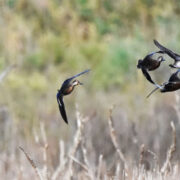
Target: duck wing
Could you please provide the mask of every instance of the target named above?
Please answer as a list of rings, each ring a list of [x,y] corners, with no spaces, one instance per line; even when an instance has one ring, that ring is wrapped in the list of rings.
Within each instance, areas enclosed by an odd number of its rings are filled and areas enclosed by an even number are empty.
[[[160,50],[161,51],[152,52],[145,56],[146,57],[142,60],[146,61],[149,61],[153,55],[159,53],[163,54],[164,52]]]
[[[90,69],[88,69],[84,71],[75,75],[68,79],[72,79],[71,80],[77,77],[90,71]]]
[[[154,43],[159,49],[167,54],[176,61],[179,61],[180,59],[180,55],[179,55],[175,53],[171,50],[167,48],[162,45],[156,40],[154,40]]]
[[[148,81],[152,83],[153,84],[155,84],[153,80],[152,80],[150,75],[149,74],[146,69],[142,68],[141,67],[142,72]]]
[[[75,78],[90,71],[90,69],[88,69],[86,70],[71,77],[67,79],[63,82],[62,87],[67,84],[68,84]]]
[[[177,71],[170,76],[169,81],[170,82],[175,82],[180,81],[180,78],[178,76],[179,71],[180,73],[180,69],[177,70]]]
[[[69,124],[68,123],[67,117],[64,104],[63,100],[63,96],[59,95],[59,91],[57,95],[57,100],[59,108],[59,110],[63,119],[65,122],[65,123]]]

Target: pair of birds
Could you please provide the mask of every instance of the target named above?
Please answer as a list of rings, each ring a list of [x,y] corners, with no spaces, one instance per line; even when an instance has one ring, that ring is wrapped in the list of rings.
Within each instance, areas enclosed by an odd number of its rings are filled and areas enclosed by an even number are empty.
[[[156,86],[156,88],[152,91],[150,93],[147,97],[148,97],[157,90],[160,89],[161,92],[168,92],[175,91],[179,89],[180,89],[180,77],[179,79],[178,74],[180,71],[180,55],[174,52],[160,44],[157,40],[154,40],[154,44],[160,49],[160,51],[154,52],[147,55],[143,60],[139,60],[137,66],[138,69],[139,67],[142,71],[147,80]],[[152,71],[158,68],[163,61],[165,61],[166,60],[162,57],[164,56],[160,56],[156,59],[153,59],[153,55],[158,53],[161,54],[166,54],[171,57],[174,61],[174,63],[169,65],[171,68],[175,68],[178,69],[177,71],[170,76],[169,80],[161,85],[156,84],[151,78],[151,77],[148,72],[148,71]]]

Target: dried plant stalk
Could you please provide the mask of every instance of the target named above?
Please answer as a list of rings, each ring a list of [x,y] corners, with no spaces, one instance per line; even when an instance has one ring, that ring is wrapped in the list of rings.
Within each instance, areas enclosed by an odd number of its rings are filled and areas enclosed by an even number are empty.
[[[166,160],[162,168],[161,167],[161,171],[163,174],[167,174],[168,172],[168,170],[170,166],[170,162],[173,156],[174,151],[175,153],[176,147],[176,131],[173,121],[171,121],[170,126],[171,124],[172,132],[172,143],[167,153]]]
[[[79,111],[77,109],[76,117],[77,115],[77,126],[78,128],[76,134],[74,138],[74,142],[72,148],[70,150],[69,157],[75,157],[75,153],[76,153],[82,139],[82,133],[84,126],[84,125],[87,120],[86,118],[83,119],[80,115]],[[71,178],[73,176],[72,169],[73,162],[72,158],[70,158],[68,166],[69,166],[69,172],[68,172],[70,176],[69,178]]]
[[[120,179],[120,164],[119,162],[116,166],[115,178],[116,177],[118,179]]]
[[[144,157],[145,151],[145,145],[143,143],[140,148],[140,154],[139,165],[142,166],[143,164]]]
[[[47,155],[48,145],[47,138],[45,130],[44,123],[40,123],[41,137],[42,135],[43,145],[43,156],[44,164],[43,171],[43,175],[45,179],[48,179],[48,170],[47,163],[48,165],[47,159]]]
[[[113,123],[112,113],[113,107],[109,109],[109,126],[111,139],[114,146],[120,158],[120,160],[122,160],[125,165],[126,168],[127,166],[126,160],[120,148],[119,147],[117,140],[117,138]]]
[[[39,170],[34,162],[27,153],[28,152],[24,152],[26,151],[21,147],[19,145],[19,148],[25,155],[27,159],[35,171],[35,172],[37,176],[40,180],[43,180],[42,176]]]
[[[99,161],[97,173],[97,180],[99,180],[101,175],[102,165],[103,156],[102,153],[99,157]]]
[[[78,164],[85,170],[88,172],[89,171],[87,166],[79,161],[79,160],[74,157],[72,157],[70,156],[71,159]]]
[[[85,163],[88,168],[88,173],[89,175],[92,180],[96,178],[95,177],[94,173],[91,169],[90,166],[91,168],[90,163],[87,157],[87,151],[85,147],[85,145],[84,147],[82,143],[81,142],[81,147],[83,154],[84,161]]]
[[[156,165],[158,166],[156,167],[159,167],[158,158],[157,154],[152,151],[148,149],[147,148],[147,152],[152,155]]]
[[[56,180],[65,167],[66,162],[67,164],[67,159],[65,159],[65,152],[64,154],[65,150],[64,145],[64,141],[60,140],[59,145],[60,154],[59,157],[59,164],[55,171],[54,172],[52,176],[52,180]]]
[[[145,146],[143,143],[140,148],[140,155],[139,164],[139,168],[144,168],[143,165],[144,165],[144,161],[145,153],[149,153],[152,157],[153,155],[153,158],[155,162],[156,168],[159,167],[158,158],[156,154],[150,150],[145,148]]]

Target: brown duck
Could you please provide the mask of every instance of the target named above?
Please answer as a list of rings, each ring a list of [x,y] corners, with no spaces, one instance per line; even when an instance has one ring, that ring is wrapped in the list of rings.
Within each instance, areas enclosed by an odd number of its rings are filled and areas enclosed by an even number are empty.
[[[151,78],[151,77],[148,72],[148,71],[152,71],[158,68],[163,60],[164,61],[166,60],[162,57],[164,56],[159,56],[157,59],[157,60],[153,58],[153,55],[157,53],[164,53],[161,51],[157,51],[159,52],[153,52],[149,54],[146,56],[145,57],[142,61],[141,59],[139,60],[138,61],[137,68],[141,69],[142,71],[142,72],[148,81],[152,83],[152,84],[156,84],[158,86]]]
[[[64,104],[63,99],[64,96],[69,94],[74,90],[75,86],[80,85],[81,85],[83,84],[79,81],[75,79],[76,80],[72,80],[75,78],[90,71],[91,70],[86,70],[82,72],[73,76],[72,77],[65,80],[62,85],[60,89],[58,90],[57,95],[56,95],[59,108],[59,110],[64,121],[68,124],[68,121],[66,113]]]

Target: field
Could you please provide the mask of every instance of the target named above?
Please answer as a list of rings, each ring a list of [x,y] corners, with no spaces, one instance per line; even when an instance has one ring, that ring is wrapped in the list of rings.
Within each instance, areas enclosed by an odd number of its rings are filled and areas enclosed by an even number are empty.
[[[179,91],[168,93],[157,92],[147,99],[147,95],[154,87],[145,78],[137,67],[137,61],[149,53],[158,50],[153,43],[154,38],[167,47],[180,54],[180,3],[176,1],[166,1],[140,0],[134,1],[126,0],[74,0],[70,1],[60,0],[0,0],[0,132],[0,179],[10,179],[27,180],[31,178],[38,179],[66,179],[80,179],[147,180],[177,180],[180,175],[180,95]],[[91,69],[90,72],[78,78],[84,85],[75,88],[74,92],[64,99],[69,125],[65,124],[59,112],[56,96],[57,92],[64,80],[86,69]],[[167,81],[169,76],[175,71],[168,66],[173,60],[165,54],[165,60],[157,71],[151,72],[153,80],[160,84]]]

